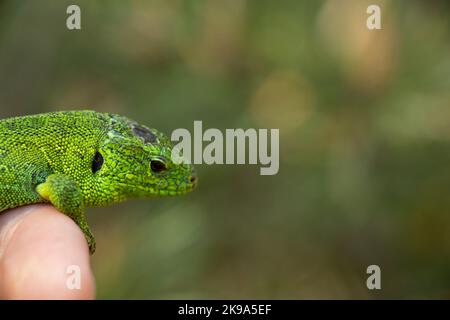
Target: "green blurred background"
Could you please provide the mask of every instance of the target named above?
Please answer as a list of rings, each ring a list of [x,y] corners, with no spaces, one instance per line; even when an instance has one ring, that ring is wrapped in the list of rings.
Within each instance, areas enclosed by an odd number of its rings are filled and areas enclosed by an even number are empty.
[[[88,218],[97,238],[97,252],[93,258],[99,298],[368,298],[450,298],[450,13],[449,1],[308,0],[286,1],[249,0],[143,1],[0,1],[0,117],[5,117],[58,110],[87,108],[123,114],[170,134],[175,127],[192,129],[194,120],[202,120],[204,128],[280,128],[280,170],[277,176],[259,176],[259,166],[233,165],[197,165],[200,181],[197,191],[183,197],[128,202],[114,207],[88,210]],[[378,4],[382,10],[382,31],[366,30],[367,5]],[[369,291],[366,287],[366,268],[375,263],[382,269],[382,290]],[[67,5],[76,3],[81,7],[82,31],[66,30]]]

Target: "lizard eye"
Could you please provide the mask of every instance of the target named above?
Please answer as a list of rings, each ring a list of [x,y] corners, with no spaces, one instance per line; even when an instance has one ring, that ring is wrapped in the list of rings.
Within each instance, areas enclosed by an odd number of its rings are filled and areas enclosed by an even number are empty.
[[[156,160],[151,160],[150,166],[152,171],[156,173],[158,173],[166,170],[167,169],[166,164],[162,161],[158,159],[154,159]]]
[[[100,170],[104,162],[103,156],[98,152],[96,152],[96,153],[93,160],[92,167],[92,172],[95,173]]]

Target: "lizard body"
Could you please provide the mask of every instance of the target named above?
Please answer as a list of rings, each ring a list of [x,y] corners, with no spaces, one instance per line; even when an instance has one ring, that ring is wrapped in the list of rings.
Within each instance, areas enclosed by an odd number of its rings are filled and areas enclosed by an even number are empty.
[[[151,129],[123,116],[86,110],[56,112],[4,119],[0,121],[0,212],[15,207],[38,203],[51,203],[60,211],[73,219],[85,233],[91,254],[95,251],[95,241],[85,220],[84,207],[102,206],[120,202],[130,198],[142,198],[161,195],[179,195],[190,191],[196,186],[196,174],[189,164],[176,164],[171,161],[172,144],[166,136],[154,129]]]

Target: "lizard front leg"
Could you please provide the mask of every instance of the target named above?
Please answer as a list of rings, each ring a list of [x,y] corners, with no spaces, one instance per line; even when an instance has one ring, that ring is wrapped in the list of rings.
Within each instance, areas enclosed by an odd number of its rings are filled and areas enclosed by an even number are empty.
[[[36,188],[36,190],[41,197],[49,201],[61,212],[69,216],[81,229],[84,232],[89,248],[91,254],[95,253],[95,240],[86,221],[83,208],[83,200],[81,192],[74,181],[69,177],[63,174],[53,174],[48,176],[45,182],[40,184]]]

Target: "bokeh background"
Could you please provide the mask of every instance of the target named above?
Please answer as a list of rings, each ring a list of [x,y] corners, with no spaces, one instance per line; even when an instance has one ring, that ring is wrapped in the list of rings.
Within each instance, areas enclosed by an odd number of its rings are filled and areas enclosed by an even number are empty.
[[[30,1],[0,0],[0,117],[5,117],[58,110],[86,108],[123,114],[170,134],[176,128],[192,129],[194,120],[202,120],[204,128],[280,128],[280,170],[277,176],[259,176],[259,166],[235,165],[197,165],[200,181],[197,191],[184,197],[131,201],[114,207],[90,209],[87,215],[97,239],[97,252],[93,258],[99,298],[247,298],[292,299],[315,298],[450,298],[450,6],[448,1],[311,0],[281,1],[256,0],[60,1]],[[382,269],[382,291],[369,291],[366,287],[366,268],[375,263]],[[366,30],[367,5],[378,4],[382,10],[382,31]],[[81,7],[82,31],[66,30],[67,5],[76,3]]]

